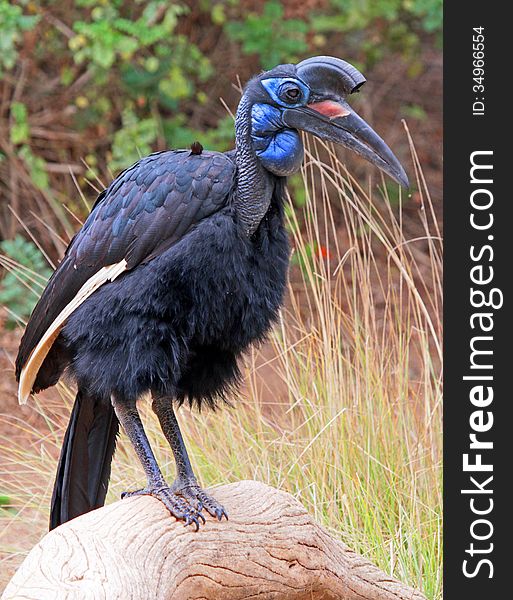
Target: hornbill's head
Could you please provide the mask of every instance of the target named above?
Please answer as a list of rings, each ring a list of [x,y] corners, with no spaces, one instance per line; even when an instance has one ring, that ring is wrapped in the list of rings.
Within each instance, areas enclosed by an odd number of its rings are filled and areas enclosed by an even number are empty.
[[[256,77],[248,83],[243,98],[251,107],[251,137],[254,150],[266,168],[277,175],[287,175],[299,169],[303,158],[303,150],[297,130],[306,131],[322,139],[347,147],[375,165],[404,187],[408,187],[408,179],[401,164],[384,141],[349,105],[346,100],[347,96],[359,90],[366,80],[356,68],[341,59],[325,56],[309,58],[296,65],[291,64],[281,65]]]

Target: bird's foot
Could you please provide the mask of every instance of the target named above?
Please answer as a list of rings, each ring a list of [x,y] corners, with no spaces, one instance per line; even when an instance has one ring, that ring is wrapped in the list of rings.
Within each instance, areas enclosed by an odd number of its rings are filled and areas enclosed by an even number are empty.
[[[197,483],[195,479],[188,479],[184,480],[178,479],[170,486],[161,486],[147,487],[140,490],[129,492],[125,492],[120,496],[123,498],[142,495],[150,495],[160,500],[176,519],[184,521],[186,526],[193,524],[197,532],[201,521],[205,524],[205,519],[202,513],[203,508],[211,515],[221,521],[223,516],[228,520],[228,516],[222,505],[217,502],[217,500],[205,492]]]
[[[205,524],[205,519],[200,510],[175,491],[174,487],[162,486],[159,487],[147,487],[136,491],[124,492],[121,496],[122,499],[134,496],[145,495],[149,495],[156,498],[161,501],[173,516],[178,520],[183,520],[186,526],[193,525],[197,532],[201,521]]]
[[[222,505],[214,498],[205,492],[198,484],[195,478],[187,479],[183,479],[177,478],[171,487],[174,492],[185,499],[188,503],[195,507],[200,514],[204,508],[213,517],[217,518],[220,522],[224,516],[228,521],[228,514]]]

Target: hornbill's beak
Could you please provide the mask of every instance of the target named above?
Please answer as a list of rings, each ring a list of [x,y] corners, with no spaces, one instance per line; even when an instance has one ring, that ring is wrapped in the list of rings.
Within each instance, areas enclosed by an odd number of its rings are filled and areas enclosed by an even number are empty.
[[[313,97],[306,107],[288,108],[282,113],[282,119],[288,127],[307,131],[322,139],[342,145],[352,150],[382,170],[403,187],[407,188],[409,184],[408,178],[401,164],[384,141],[344,100],[347,95],[356,91],[365,83],[365,78],[350,64],[337,58],[327,57],[315,57],[297,64],[297,74],[310,88]]]

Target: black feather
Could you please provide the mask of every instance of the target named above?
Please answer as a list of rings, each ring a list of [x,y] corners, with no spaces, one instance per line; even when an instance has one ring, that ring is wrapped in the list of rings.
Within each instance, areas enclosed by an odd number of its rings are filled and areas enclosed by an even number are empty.
[[[69,520],[104,504],[111,470],[111,461],[114,453],[118,428],[118,422],[110,402],[105,402],[89,397],[79,392],[76,397],[61,450],[51,504],[50,521],[50,530]]]
[[[251,241],[237,229],[236,217],[229,205],[195,225],[184,237],[150,261],[142,264],[99,289],[71,315],[62,331],[60,338],[72,357],[70,368],[80,387],[92,396],[108,399],[114,389],[122,397],[137,398],[148,391],[190,401],[214,403],[216,398],[224,397],[227,387],[237,379],[236,359],[251,343],[262,339],[268,331],[282,302],[285,286],[289,252],[287,237],[282,225],[283,213],[281,202],[282,185],[278,185],[269,212]]]
[[[79,389],[64,441],[52,499],[51,528],[104,503],[118,425],[110,400],[113,393],[119,398],[136,399],[148,392],[174,398],[177,403],[213,406],[224,399],[240,377],[237,360],[250,344],[262,340],[275,320],[284,295],[289,254],[283,209],[285,180],[268,175],[264,186],[271,195],[266,214],[250,238],[236,208],[237,171],[234,152],[226,153],[176,151],[151,155],[121,174],[99,198],[85,224],[72,241],[34,311],[21,342],[16,364],[17,378],[44,332],[87,280],[104,266],[126,260],[129,269],[112,282],[104,284],[71,314],[39,370],[34,387],[35,392],[55,383],[66,369],[76,381]]]
[[[88,279],[104,266],[115,264],[126,258],[129,270],[159,254],[176,242],[194,225],[217,211],[227,203],[235,181],[235,164],[228,154],[207,152],[191,156],[184,151],[170,151],[150,155],[122,173],[99,198],[84,225],[71,242],[62,261],[50,280],[33,312],[21,341],[16,364],[16,374],[17,380],[30,354],[50,325]],[[196,202],[191,203],[191,197],[199,192],[193,188],[193,176],[184,169],[189,161],[194,163],[195,173],[210,182]],[[181,176],[182,189],[178,190],[175,181],[176,176]],[[223,181],[223,186],[216,189],[214,183]],[[148,191],[158,187],[158,193]],[[42,375],[43,380],[49,376]]]

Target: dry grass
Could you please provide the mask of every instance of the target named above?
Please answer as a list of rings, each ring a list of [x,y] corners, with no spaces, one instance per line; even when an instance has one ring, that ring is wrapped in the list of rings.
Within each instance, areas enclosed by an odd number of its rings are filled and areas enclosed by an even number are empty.
[[[300,235],[296,213],[289,216],[298,263],[287,306],[271,336],[272,352],[253,350],[246,362],[246,391],[234,401],[236,409],[224,409],[216,414],[180,412],[180,418],[194,465],[202,482],[208,486],[253,477],[297,495],[322,524],[388,572],[422,589],[429,599],[441,598],[441,245],[429,195],[417,163],[416,176],[420,199],[419,217],[425,228],[423,239],[404,240],[400,205],[394,214],[384,199],[371,198],[342,168],[331,148],[323,147],[321,164],[317,146],[309,147],[303,175],[307,196],[306,233]],[[13,438],[0,442],[1,471],[0,488],[12,498],[15,512],[4,511],[0,526],[0,551],[5,554],[4,565],[16,564],[45,530],[56,455],[62,439],[72,392],[59,384],[59,394],[67,400],[36,400],[36,408],[46,417],[44,431],[33,429],[11,417]],[[123,438],[116,456],[108,502],[119,497],[120,492],[142,481],[142,471]],[[173,477],[172,456],[145,404],[144,413],[152,443],[169,478]],[[281,394],[273,394],[260,374],[271,371]],[[340,241],[333,210],[345,220],[346,240]],[[322,247],[325,257],[311,249]]]

